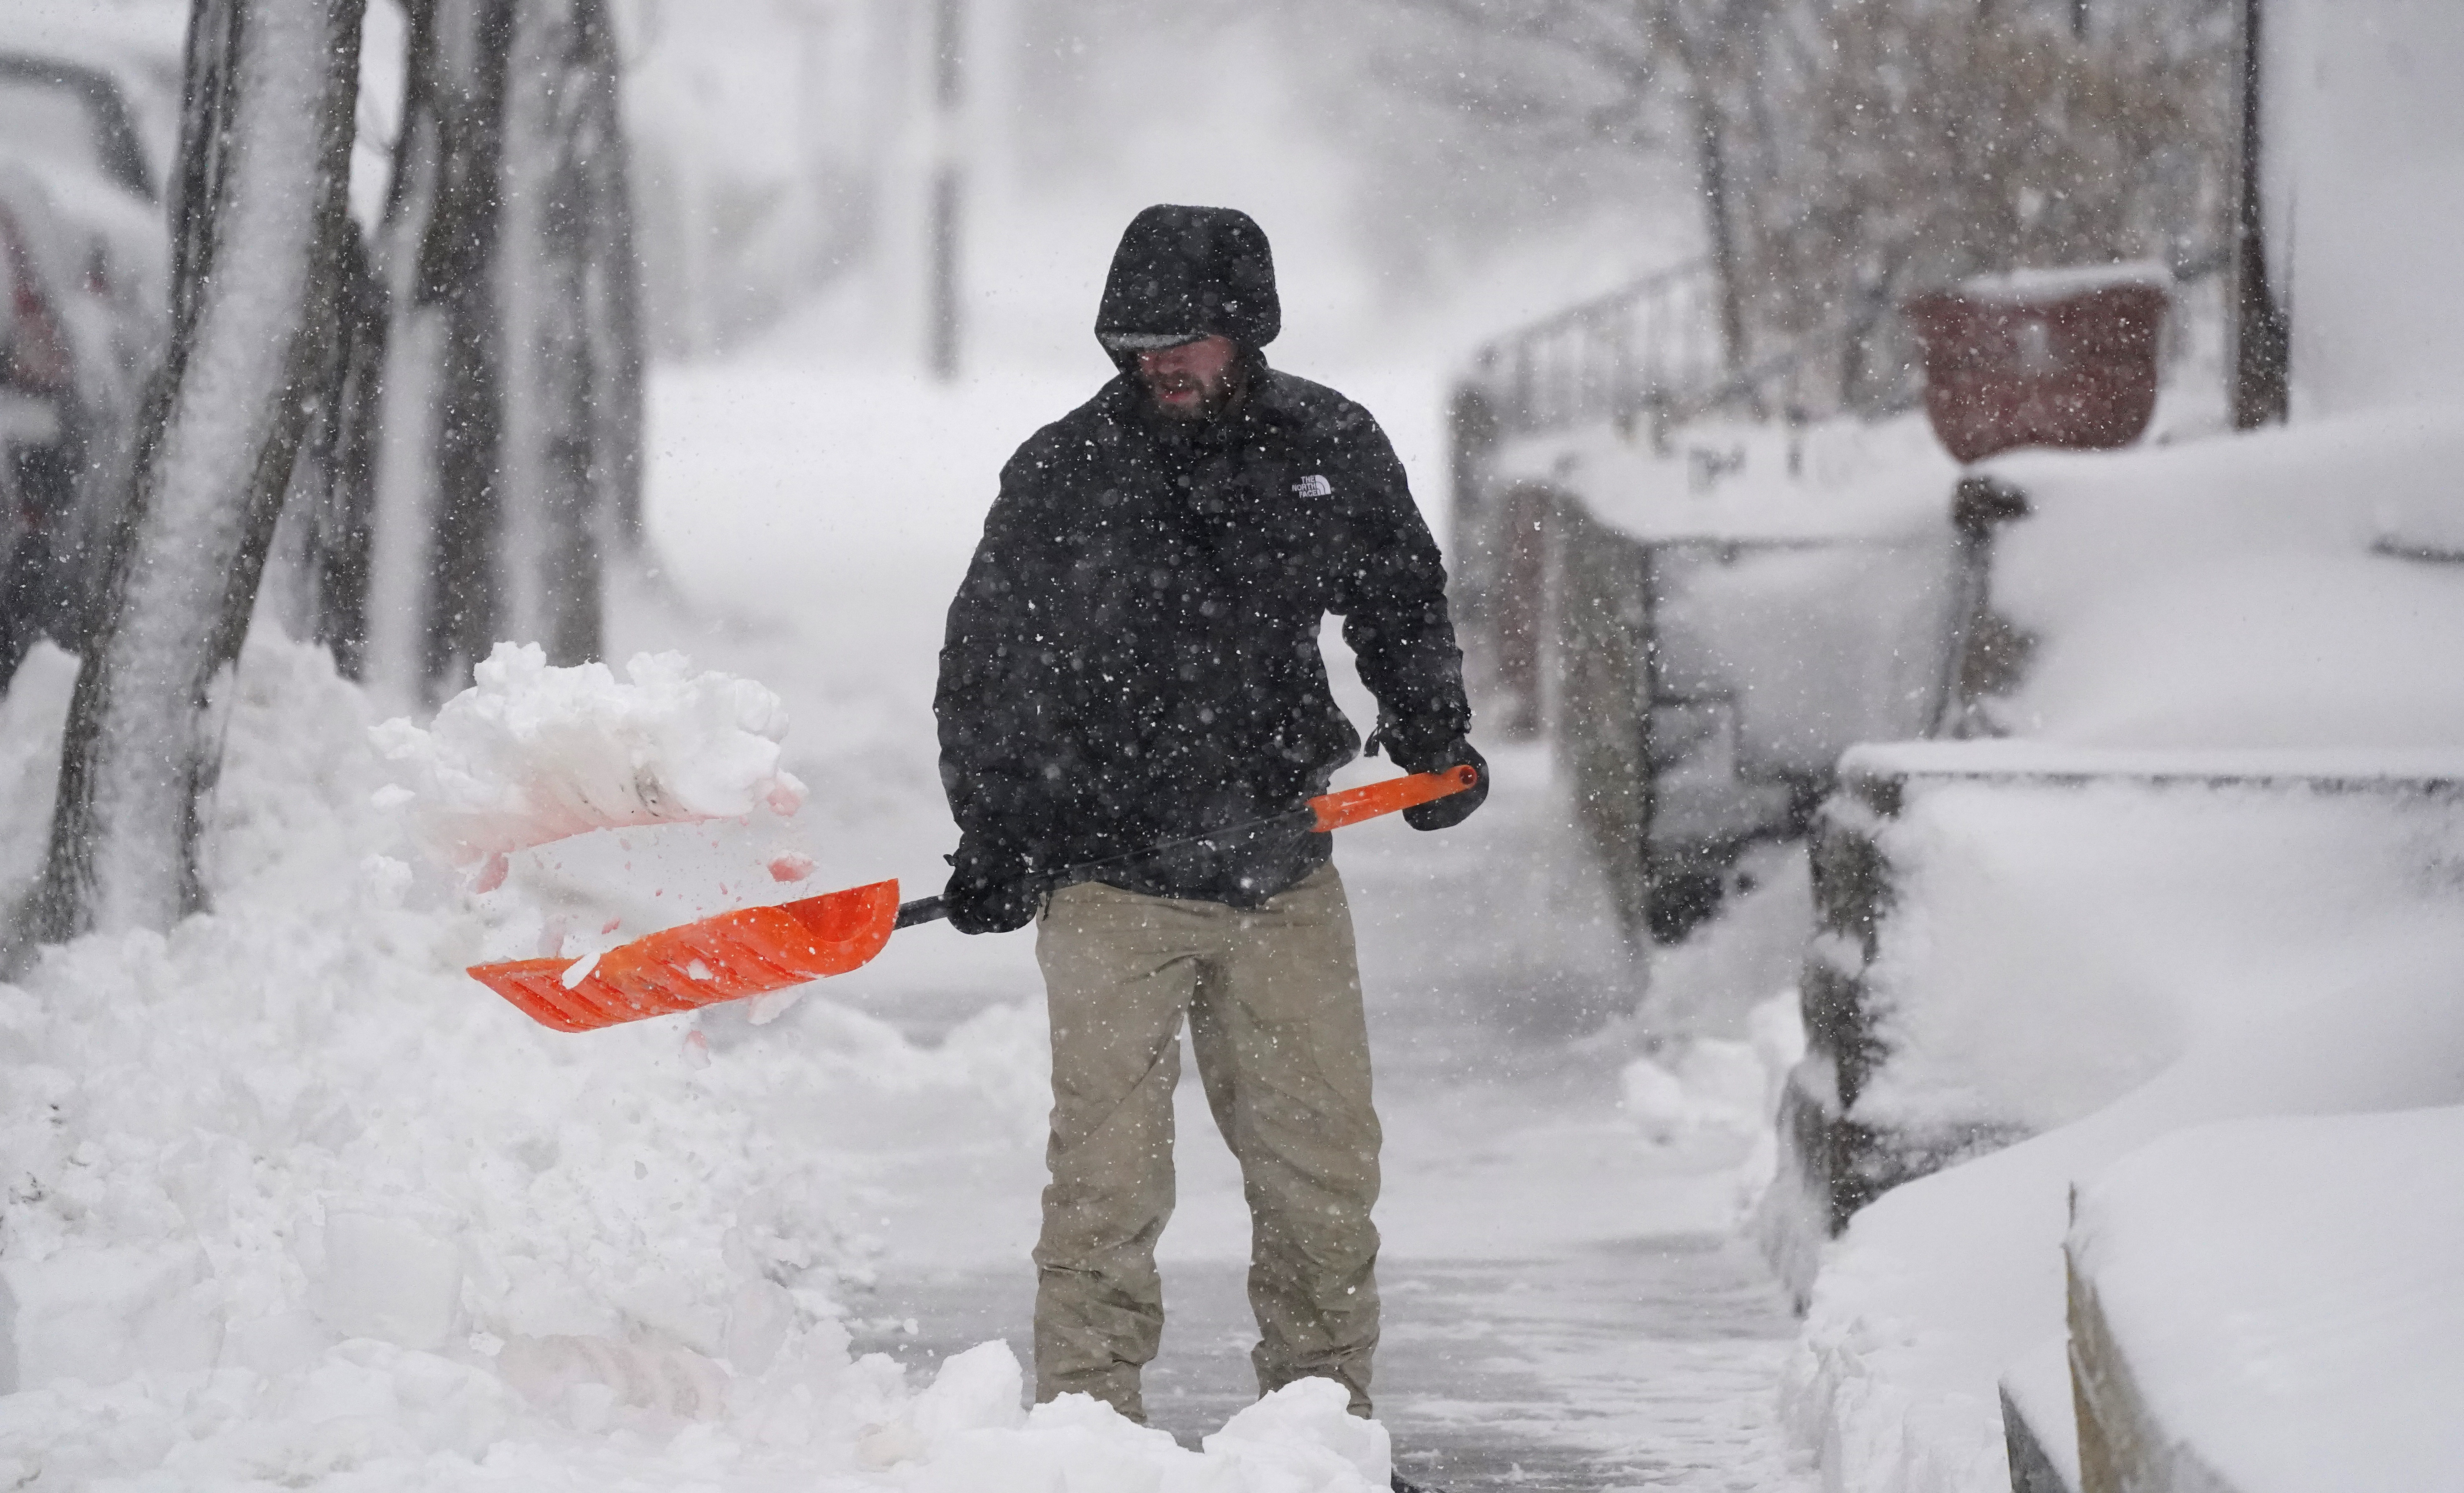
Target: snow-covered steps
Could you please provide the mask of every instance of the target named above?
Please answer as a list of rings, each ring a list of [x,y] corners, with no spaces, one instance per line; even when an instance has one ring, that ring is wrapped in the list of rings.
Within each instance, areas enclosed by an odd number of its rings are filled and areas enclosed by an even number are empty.
[[[2212,1034],[2295,1008],[2328,988],[2387,973],[2409,987],[2411,974],[2464,954],[2464,913],[2447,882],[2464,853],[2464,753],[2320,751],[2122,753],[2009,741],[1881,745],[1851,751],[1813,845],[1817,923],[1801,987],[1810,1049],[1783,1098],[1781,1172],[1764,1217],[1774,1262],[1802,1297],[1821,1242],[1888,1189],[2100,1110],[2171,1065]]]
[[[2108,452],[2016,451],[1983,462],[1961,486],[1975,495],[1963,510],[1991,539],[1971,552],[1985,572],[1968,577],[1968,653],[1959,671],[1958,714],[1992,733],[2110,746],[2425,746],[2464,740],[2464,682],[2447,663],[2464,644],[2464,537],[2453,475],[2464,460],[2464,420],[2450,402],[2318,420],[2252,433]]]

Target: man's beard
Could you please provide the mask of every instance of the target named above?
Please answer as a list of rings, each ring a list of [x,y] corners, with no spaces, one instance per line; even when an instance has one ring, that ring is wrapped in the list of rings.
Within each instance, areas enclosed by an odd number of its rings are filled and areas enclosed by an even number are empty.
[[[1163,419],[1195,423],[1216,419],[1237,401],[1245,387],[1243,368],[1237,362],[1225,368],[1222,377],[1212,385],[1191,375],[1171,375],[1152,379],[1140,375],[1151,412]],[[1167,390],[1177,391],[1195,388],[1200,397],[1192,404],[1177,406],[1165,403],[1161,395]]]

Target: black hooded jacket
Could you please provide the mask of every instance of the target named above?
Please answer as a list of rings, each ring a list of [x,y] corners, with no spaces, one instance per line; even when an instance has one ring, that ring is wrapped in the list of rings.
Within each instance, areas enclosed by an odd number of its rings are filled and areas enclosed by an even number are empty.
[[[950,610],[936,698],[944,788],[961,834],[960,875],[1033,885],[1060,871],[1295,807],[1359,750],[1359,736],[1332,701],[1317,641],[1324,616],[1339,613],[1398,763],[1431,757],[1465,733],[1469,721],[1440,557],[1388,441],[1368,412],[1327,387],[1270,370],[1257,350],[1281,325],[1269,248],[1256,223],[1233,209],[1157,206],[1133,220],[1112,264],[1097,323],[1099,339],[1225,335],[1243,348],[1246,394],[1217,419],[1176,421],[1154,409],[1127,349],[1114,349],[1123,370],[1087,404],[1035,434],[1008,462],[971,568]],[[1134,890],[1255,906],[1327,861],[1329,837],[1297,831],[1218,841],[1107,867],[1098,879]]]
[[[1007,465],[974,561],[950,611],[936,699],[944,784],[967,858],[1034,877],[1296,806],[1358,752],[1359,736],[1332,700],[1317,640],[1323,617],[1339,613],[1363,679],[1378,701],[1392,757],[1405,764],[1441,750],[1467,730],[1468,715],[1440,557],[1387,439],[1368,412],[1329,388],[1269,369],[1252,353],[1246,399],[1218,421],[1180,423],[1152,412],[1143,385],[1126,374],[1024,444]],[[1327,860],[1327,836],[1296,833],[1216,844],[1107,869],[1098,880],[1151,893],[1256,906]]]

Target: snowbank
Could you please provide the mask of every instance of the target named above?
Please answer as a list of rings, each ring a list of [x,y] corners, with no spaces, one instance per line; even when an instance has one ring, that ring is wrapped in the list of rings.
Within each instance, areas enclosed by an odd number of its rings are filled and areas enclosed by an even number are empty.
[[[2250,1493],[2344,1487],[2430,1488],[2451,1481],[2464,1453],[2464,1298],[2454,1287],[2464,1250],[2464,1186],[2453,1162],[2464,1151],[2464,1108],[2354,1117],[2249,1120],[2198,1128],[2149,1145],[2080,1186],[2068,1240],[2076,1354],[2108,1470],[2132,1485],[2167,1478]]]
[[[733,1013],[649,1022],[575,1039],[540,1031],[460,974],[483,933],[466,898],[422,905],[392,863],[402,826],[370,801],[387,772],[369,740],[367,704],[317,649],[257,638],[244,657],[231,702],[225,767],[211,808],[207,872],[216,910],[161,933],[96,936],[46,951],[21,983],[0,989],[0,1152],[10,1170],[0,1227],[0,1485],[68,1490],[124,1476],[149,1486],[559,1487],[1051,1487],[1056,1467],[1083,1486],[1348,1489],[1384,1482],[1377,1431],[1325,1413],[1326,1388],[1301,1385],[1232,1424],[1206,1454],[1174,1452],[1082,1405],[1018,1415],[1015,1367],[945,1366],[952,1389],[914,1394],[887,1359],[849,1360],[839,1298],[868,1265],[833,1158],[867,1130],[933,1121],[1021,1148],[1038,1135],[1045,1038],[1031,1012],[996,1008],[930,1051],[825,1000],[759,1029]],[[0,763],[57,752],[44,711],[1,717]]]
[[[375,740],[409,781],[389,802],[408,804],[413,837],[438,860],[460,867],[594,829],[741,817],[763,805],[787,815],[800,806],[805,790],[779,762],[788,716],[777,695],[752,680],[694,671],[682,653],[637,654],[628,662],[624,684],[601,662],[551,669],[539,646],[501,643],[473,671],[475,684],[448,701],[426,730],[402,717],[378,726]]]

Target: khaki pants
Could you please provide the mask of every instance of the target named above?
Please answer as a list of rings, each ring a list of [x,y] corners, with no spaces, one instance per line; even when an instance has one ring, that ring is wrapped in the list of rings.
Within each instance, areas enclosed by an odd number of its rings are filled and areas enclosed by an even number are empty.
[[[1262,1338],[1251,1355],[1262,1394],[1298,1378],[1325,1375],[1349,1386],[1353,1413],[1368,1416],[1371,1363],[1379,1329],[1371,1208],[1378,1193],[1380,1128],[1372,1107],[1370,1066],[1351,920],[1340,878],[1330,864],[1255,911],[1082,884],[1056,891],[1039,924],[1038,955],[1047,984],[1052,1031],[1054,1093],[1034,1328],[1038,1400],[1084,1391],[1141,1421],[1140,1372],[1157,1351],[1164,1316],[1154,1248],[1175,1204],[1173,1095],[1180,1073],[1178,1031],[1186,1011],[1201,1079],[1217,1124],[1242,1167],[1253,1228],[1248,1292]]]

